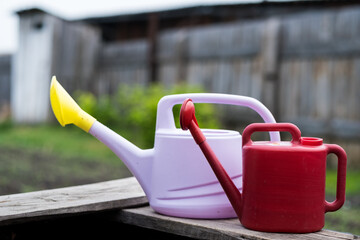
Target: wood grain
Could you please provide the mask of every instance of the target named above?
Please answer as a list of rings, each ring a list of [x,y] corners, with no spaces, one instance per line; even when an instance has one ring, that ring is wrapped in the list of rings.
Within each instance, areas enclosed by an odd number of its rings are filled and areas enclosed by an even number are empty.
[[[304,239],[312,240],[323,239],[357,239],[357,236],[348,233],[344,233],[327,230],[323,230],[318,232],[306,234],[291,234],[269,233],[254,231],[244,228],[240,223],[238,219],[206,220],[169,217],[155,213],[150,207],[143,207],[128,209],[124,209],[120,211],[117,217],[117,220],[127,224],[130,224],[142,227],[166,232],[197,239],[242,239],[263,240],[276,239],[280,240],[289,239],[297,240]]]
[[[179,218],[167,216],[156,213],[153,209],[148,206],[144,206],[147,202],[147,198],[134,176],[129,178],[72,187],[3,196],[0,196],[0,226],[34,222],[45,219],[49,220],[61,217],[73,218],[70,217],[82,214],[92,214],[92,216],[107,210],[111,213],[107,215],[110,221],[114,220],[123,223],[154,230],[197,239],[311,239],[354,239],[358,237],[351,234],[324,230],[315,233],[307,234],[282,234],[266,233],[250,230],[243,227],[240,223],[237,218],[231,219],[218,219],[208,220]]]
[[[10,98],[11,70],[11,62],[12,56],[10,55],[6,55],[0,54],[0,112],[1,110],[1,104],[10,102]]]
[[[33,192],[9,195],[5,196],[0,196],[0,226],[14,223],[34,221],[39,219],[59,216],[102,211],[111,209],[112,210],[127,207],[138,206],[147,203],[147,199],[142,189],[134,177],[85,185]]]

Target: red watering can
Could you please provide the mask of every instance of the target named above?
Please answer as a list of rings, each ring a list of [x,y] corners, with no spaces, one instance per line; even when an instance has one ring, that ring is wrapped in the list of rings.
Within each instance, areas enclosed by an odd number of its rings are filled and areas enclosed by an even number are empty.
[[[186,99],[181,107],[180,118],[180,123],[183,130],[189,129],[194,139],[201,149],[208,161],[231,203],[240,221],[244,227],[255,230],[269,232],[282,232],[301,233],[314,232],[322,229],[324,225],[324,216],[326,212],[338,210],[344,204],[345,198],[346,165],[347,159],[345,151],[339,145],[329,144],[324,144],[321,138],[301,137],[301,132],[295,125],[288,123],[258,123],[252,124],[245,128],[243,135],[243,191],[240,193],[220,163],[197,124],[194,106],[190,99]],[[338,156],[338,171],[336,200],[330,203],[325,200],[326,159],[331,152]],[[253,142],[250,137],[256,131],[283,131],[290,132],[292,136],[291,142]]]

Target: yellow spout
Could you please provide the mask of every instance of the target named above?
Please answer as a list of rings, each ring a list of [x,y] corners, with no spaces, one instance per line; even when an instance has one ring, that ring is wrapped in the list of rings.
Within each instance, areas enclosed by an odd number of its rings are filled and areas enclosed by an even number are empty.
[[[58,121],[63,127],[68,124],[73,124],[77,126],[87,132],[88,132],[93,124],[96,120],[96,119],[81,109],[79,106],[66,91],[57,81],[55,76],[53,76],[51,81],[50,92],[50,98],[51,104],[54,114]]]

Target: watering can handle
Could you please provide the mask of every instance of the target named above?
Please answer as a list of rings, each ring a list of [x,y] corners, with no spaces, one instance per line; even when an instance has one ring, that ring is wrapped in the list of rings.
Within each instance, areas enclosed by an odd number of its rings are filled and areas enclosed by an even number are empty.
[[[333,153],[337,156],[338,160],[337,181],[336,194],[336,198],[333,202],[329,202],[325,200],[325,212],[330,212],[338,210],[344,203],[345,201],[345,196],[346,174],[346,170],[347,158],[345,150],[339,146],[334,144],[325,144],[327,151],[328,154]]]
[[[189,98],[195,103],[205,103],[226,104],[244,106],[248,107],[256,111],[263,119],[267,123],[276,123],[275,119],[270,111],[259,101],[253,98],[244,96],[226,94],[212,93],[190,93],[188,94],[183,94],[169,95],[164,97],[159,101],[157,115],[156,130],[165,129],[176,129],[172,109],[174,105],[178,104],[182,104],[185,99]],[[272,141],[280,141],[280,134],[277,132],[271,132],[270,137]]]
[[[290,123],[254,123],[249,125],[244,129],[243,134],[243,143],[242,141],[243,146],[247,144],[248,143],[252,143],[251,136],[254,132],[259,132],[270,131],[268,132],[275,131],[283,131],[291,133],[292,137],[292,138],[291,142],[295,144],[300,143],[301,133],[300,129],[295,125]]]

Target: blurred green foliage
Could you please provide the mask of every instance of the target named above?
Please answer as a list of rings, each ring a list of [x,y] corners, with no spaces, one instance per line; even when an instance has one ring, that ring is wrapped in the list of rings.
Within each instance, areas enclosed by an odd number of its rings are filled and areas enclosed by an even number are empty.
[[[98,97],[88,92],[77,92],[74,97],[78,103],[86,112],[95,117],[98,121],[111,128],[117,131],[126,138],[133,140],[138,143],[141,147],[146,148],[152,147],[154,142],[155,127],[156,123],[157,105],[160,99],[164,96],[173,94],[190,93],[200,93],[205,91],[201,87],[186,85],[177,85],[171,88],[167,88],[159,84],[153,84],[148,86],[138,85],[129,85],[121,84],[116,93],[112,95],[103,95]],[[201,128],[218,128],[220,125],[219,117],[213,104],[196,104],[196,116]],[[180,128],[179,121],[179,113],[181,104],[174,106],[173,110],[176,126]]]

